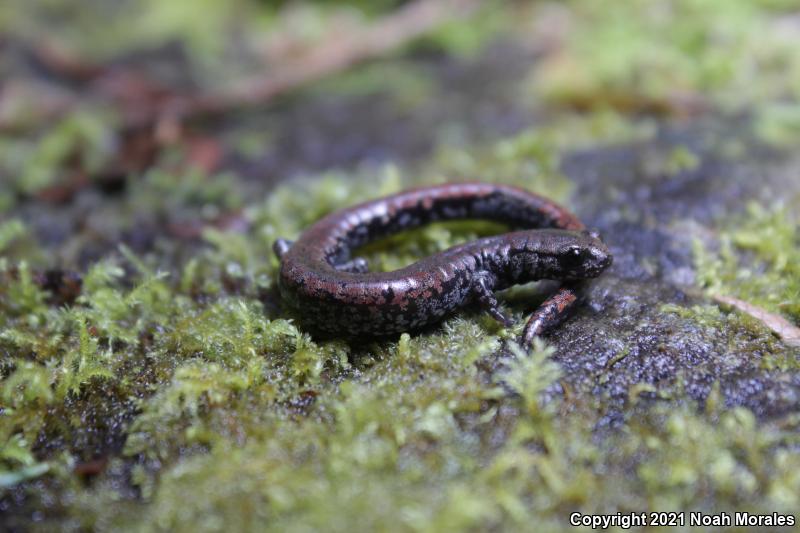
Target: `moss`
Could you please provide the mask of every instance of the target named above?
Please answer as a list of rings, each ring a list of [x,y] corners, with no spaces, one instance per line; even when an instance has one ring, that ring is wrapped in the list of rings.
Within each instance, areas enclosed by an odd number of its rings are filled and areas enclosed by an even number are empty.
[[[13,242],[25,234],[26,229],[24,224],[18,219],[13,219],[0,223],[0,252],[6,252]]]
[[[692,151],[685,147],[680,146],[673,149],[669,155],[665,171],[670,174],[676,174],[681,172],[694,170],[698,167],[700,162],[698,157]]]
[[[429,171],[430,175],[426,181],[440,181],[455,177],[479,177],[482,181],[507,183],[524,187],[559,201],[566,199],[572,189],[572,184],[560,172],[560,156],[564,141],[557,128],[549,129],[544,128],[528,130],[486,146],[475,147],[443,148],[434,157],[435,163]]]
[[[85,272],[81,295],[70,308],[52,306],[26,263],[15,263],[15,274],[2,289],[2,349],[15,356],[4,363],[0,436],[3,440],[2,480],[6,488],[51,496],[74,527],[207,530],[268,524],[273,530],[352,529],[355,516],[364,528],[404,530],[521,529],[534,522],[554,530],[564,529],[569,509],[595,512],[622,509],[668,508],[733,509],[745,502],[754,510],[792,509],[797,503],[796,455],[791,447],[794,431],[776,422],[756,422],[749,411],[717,406],[698,413],[678,387],[669,392],[644,381],[627,385],[632,410],[622,431],[596,433],[605,411],[602,401],[575,400],[549,347],[538,343],[530,356],[508,342],[511,334],[468,309],[432,331],[359,346],[312,340],[278,310],[266,306],[277,263],[268,250],[274,237],[293,237],[311,221],[343,205],[451,175],[483,175],[486,179],[521,184],[564,200],[571,187],[558,170],[559,139],[530,131],[468,152],[440,151],[411,180],[392,165],[379,172],[330,173],[281,185],[262,201],[248,203],[224,188],[204,187],[208,182],[235,184],[223,176],[188,175],[170,188],[167,178],[153,174],[134,184],[121,210],[196,215],[211,206],[241,207],[247,230],[206,229],[201,246],[188,260],[165,272],[158,256],[140,256],[123,246]],[[458,224],[431,226],[365,250],[376,267],[389,269],[464,239],[499,230],[495,225]],[[710,308],[677,308],[665,309],[758,346],[777,341],[748,318]],[[785,246],[758,248],[742,229],[730,243],[748,247],[772,268],[790,268],[776,253]],[[112,454],[109,469],[88,486],[81,483],[74,464]],[[624,349],[605,372],[623,365]],[[774,359],[769,368],[794,368]],[[113,415],[121,420],[114,424],[100,422]]]
[[[781,313],[796,323],[800,323],[800,257],[798,222],[794,213],[785,208],[778,206],[768,208],[752,202],[748,208],[746,216],[737,217],[719,234],[719,249],[716,253],[706,249],[698,240],[694,248],[699,283],[712,293],[731,295],[771,311]]]
[[[21,33],[34,34],[41,26],[42,22],[56,18],[63,20],[65,24],[52,32],[60,42],[68,44],[69,48],[83,56],[101,60],[131,49],[161,44],[179,39],[186,43],[199,55],[210,56],[220,54],[224,49],[225,25],[232,23],[236,16],[252,6],[249,2],[239,0],[227,3],[204,1],[201,6],[194,2],[180,1],[172,2],[168,5],[148,0],[111,4],[95,1],[90,2],[91,10],[86,10],[55,0],[47,0],[35,3],[15,2],[4,5],[0,11],[0,26]],[[102,19],[104,23],[98,24],[97,19]]]
[[[725,312],[717,305],[694,305],[690,307],[669,304],[663,306],[659,311],[669,314],[673,314],[698,325],[708,333],[718,335],[726,339],[730,350],[736,352],[746,354],[752,357],[758,357],[759,366],[766,371],[779,370],[785,372],[792,372],[800,370],[800,359],[795,351],[786,348],[776,336],[769,330],[767,326],[755,318],[740,312]]]
[[[759,109],[756,120],[756,133],[769,145],[780,148],[788,148],[797,144],[800,137],[800,105],[783,103],[781,104],[768,104]]]
[[[8,135],[2,171],[13,177],[14,191],[0,193],[0,275],[0,507],[24,529],[103,530],[390,530],[395,531],[568,530],[568,512],[672,510],[791,512],[800,505],[797,414],[743,409],[721,380],[697,393],[697,383],[731,366],[749,389],[764,388],[767,403],[798,370],[798,358],[756,320],[709,305],[647,307],[651,301],[678,300],[671,286],[647,300],[650,277],[605,276],[582,315],[592,330],[573,323],[526,354],[512,342],[522,323],[506,331],[474,309],[466,309],[431,330],[357,344],[313,340],[281,307],[273,286],[277,262],[269,248],[276,237],[294,238],[308,225],[334,209],[417,185],[471,178],[520,185],[570,205],[576,186],[560,171],[565,154],[620,143],[658,142],[665,123],[619,111],[615,94],[658,100],[678,91],[705,92],[716,101],[736,106],[777,95],[794,95],[794,38],[765,31],[784,13],[780,2],[730,3],[674,0],[657,9],[638,1],[624,7],[572,2],[563,5],[576,29],[547,51],[533,81],[536,92],[564,102],[573,88],[589,97],[588,113],[566,113],[523,101],[520,108],[537,110],[535,126],[505,138],[462,144],[446,138],[420,161],[333,170],[284,181],[264,195],[264,182],[235,157],[226,175],[187,170],[181,149],[167,151],[146,174],[129,176],[124,190],[108,196],[87,190],[72,205],[48,206],[62,232],[43,232],[35,193],[61,180],[64,164],[76,152],[86,170],[98,169],[109,154],[106,133],[116,119],[93,107],[27,137]],[[697,245],[695,274],[703,289],[737,296],[798,321],[797,221],[788,198],[785,209],[759,208],[720,226],[719,247]],[[393,105],[403,113],[429,101],[446,107],[448,96],[405,55],[340,77],[303,92],[377,97],[385,91]],[[206,10],[179,2],[147,11],[160,22],[137,38],[138,22],[115,42],[118,50],[142,39],[180,37],[195,51],[227,51],[222,28],[238,1]],[[497,224],[449,223],[415,230],[363,249],[373,269],[392,269],[459,242],[502,230]],[[690,139],[655,151],[636,172],[658,175],[662,183],[701,168],[707,154]],[[466,49],[507,25],[509,39],[518,33],[516,15],[538,7],[517,6],[464,36],[449,29],[414,48],[414,54]],[[340,8],[328,6],[275,16],[270,7],[242,26],[243,41],[254,28],[285,23],[313,43]],[[65,303],[40,279],[42,268],[73,268],[83,276],[80,297]],[[636,217],[608,204],[596,218],[627,235]],[[539,295],[525,288],[503,299],[519,320]],[[95,49],[119,26],[110,24],[71,38]],[[792,137],[791,116],[760,127],[765,139]],[[743,68],[752,59],[766,78],[756,81],[756,95],[743,90]],[[282,134],[275,129],[243,141],[258,156]],[[618,187],[602,169],[581,192]],[[237,121],[225,122],[225,139],[238,137]],[[648,230],[669,231],[654,217],[643,222]],[[630,204],[640,192],[613,191]],[[0,17],[25,16],[0,7]],[[658,257],[642,252],[659,272]]]
[[[379,94],[389,94],[393,96],[393,103],[400,110],[411,110],[435,95],[436,81],[431,73],[411,62],[404,62],[399,58],[396,62],[368,64],[364,66],[322,82],[310,88],[309,93],[317,95],[323,95],[328,97],[332,95],[349,96],[373,96]]]
[[[740,0],[674,0],[655,4],[644,1],[628,2],[609,7],[581,0],[570,3],[570,9],[564,15],[571,26],[562,46],[547,57],[532,79],[535,92],[553,100],[588,108],[612,107],[624,110],[677,111],[703,101],[732,109],[789,95],[796,99],[799,95],[800,65],[793,51],[798,45],[796,33],[782,27],[781,16],[789,9],[788,5]]]
[[[146,260],[124,250],[126,269],[116,262],[99,262],[85,276],[83,294],[73,309],[51,309],[22,264],[6,316],[13,322],[4,338],[25,356],[7,370],[3,395],[17,403],[0,418],[7,440],[5,461],[7,486],[49,472],[68,483],[72,459],[38,449],[33,443],[54,438],[62,429],[41,414],[42,407],[91,400],[103,391],[140,395],[132,420],[124,426],[123,460],[135,466],[134,483],[145,499],[109,505],[115,491],[111,477],[88,488],[71,488],[66,512],[77,525],[209,530],[266,523],[274,530],[313,528],[349,529],[355,516],[364,527],[412,530],[520,528],[535,521],[555,530],[565,527],[565,511],[686,507],[733,509],[743,501],[756,510],[790,509],[795,505],[797,456],[786,447],[795,433],[779,426],[755,422],[748,410],[716,408],[706,413],[645,404],[626,430],[598,438],[592,430],[603,412],[574,406],[562,395],[560,367],[551,360],[552,350],[539,344],[530,357],[512,345],[504,352],[502,337],[470,313],[448,320],[440,330],[361,347],[314,342],[284,319],[269,319],[247,283],[241,296],[229,295],[223,285],[203,299],[190,297],[200,272],[221,274],[231,262],[245,281],[275,270],[274,260],[250,249],[265,246],[276,234],[289,235],[328,210],[355,200],[347,177],[332,174],[319,180],[282,185],[269,198],[246,209],[253,228],[247,235],[208,234],[209,247],[178,277],[155,273]],[[388,269],[408,257],[450,244],[476,228],[430,228],[425,235],[400,236],[396,243],[374,252]],[[492,164],[501,161],[508,169],[537,151],[494,148],[486,151]],[[389,167],[377,182],[381,193],[401,188],[402,176]],[[697,308],[695,314],[716,328],[737,317]],[[493,374],[479,370],[494,360],[501,366]],[[180,205],[195,201],[177,190]],[[317,206],[311,213],[296,209],[300,204]]]
[[[695,238],[693,250],[697,282],[710,295],[732,296],[764,310],[782,315],[797,324],[800,320],[797,307],[800,294],[800,273],[796,272],[798,232],[797,221],[793,214],[778,205],[768,208],[750,202],[745,215],[733,215],[720,224],[722,228],[713,244]],[[763,322],[742,312],[730,310],[722,311],[718,305],[696,305],[689,308],[667,304],[662,310],[692,321],[711,331],[726,332],[731,344],[739,347],[748,346],[747,352],[760,354],[759,365],[766,371],[796,372],[800,366],[797,351],[783,346]]]
[[[87,174],[94,174],[109,157],[113,148],[111,130],[114,124],[113,116],[98,107],[76,111],[59,120],[36,138],[21,138],[17,136],[0,136],[0,172],[8,177],[11,188],[15,192],[30,195],[57,184],[69,182],[74,176],[69,175],[79,169]]]
[[[557,385],[558,371],[541,345],[530,358],[518,353],[505,361],[508,368],[497,376],[501,381],[477,385],[471,365],[454,365],[455,356],[420,375],[417,364],[399,364],[392,355],[372,368],[369,383],[356,379],[320,394],[311,416],[288,420],[273,412],[259,417],[258,437],[232,441],[233,435],[208,442],[211,453],[188,456],[164,471],[149,502],[149,514],[132,519],[145,529],[215,531],[230,527],[245,529],[266,524],[270,530],[350,530],[354,519],[365,529],[416,530],[522,528],[534,521],[556,531],[566,528],[566,510],[597,512],[610,509],[703,509],[707,504],[729,512],[746,502],[749,509],[789,512],[797,503],[797,456],[784,447],[796,441],[794,429],[762,424],[757,432],[754,416],[744,409],[718,410],[706,415],[685,409],[652,407],[633,420],[628,430],[597,440],[590,429],[595,415],[577,412],[562,417],[563,401],[542,403],[542,390]],[[209,381],[203,389],[226,390],[216,410],[228,412],[231,392],[244,389],[243,382],[228,390],[227,379]],[[410,353],[420,353],[445,339],[402,340]],[[120,506],[101,508],[102,523],[115,523]],[[498,419],[509,425],[500,435],[491,436]],[[247,419],[227,417],[227,424],[236,427]],[[200,418],[212,419],[222,413],[200,412]]]
[[[467,57],[476,55],[492,42],[510,26],[513,10],[509,10],[502,2],[495,0],[481,4],[475,14],[465,20],[455,19],[439,27],[434,31],[422,37],[416,46],[420,48],[433,48],[458,57]]]

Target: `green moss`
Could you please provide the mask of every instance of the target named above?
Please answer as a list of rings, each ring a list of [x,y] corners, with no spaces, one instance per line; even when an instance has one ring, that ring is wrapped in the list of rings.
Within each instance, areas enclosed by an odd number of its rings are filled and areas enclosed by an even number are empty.
[[[700,509],[707,505],[730,511],[746,503],[749,509],[790,512],[796,505],[800,479],[795,473],[800,459],[785,447],[796,441],[795,430],[777,425],[758,425],[750,411],[711,408],[707,416],[682,408],[652,407],[631,422],[629,429],[598,440],[590,429],[597,415],[586,412],[559,413],[567,406],[561,401],[542,403],[542,391],[556,386],[559,373],[545,348],[539,345],[530,358],[517,351],[495,382],[478,385],[473,366],[455,363],[461,354],[436,353],[440,363],[422,373],[412,358],[446,340],[446,336],[402,340],[396,351],[370,367],[370,381],[355,379],[321,392],[310,416],[287,419],[274,410],[257,415],[259,428],[249,427],[245,408],[232,409],[230,394],[241,395],[248,386],[218,374],[218,369],[200,370],[203,385],[186,394],[187,399],[206,394],[205,409],[193,409],[193,416],[220,424],[222,412],[229,429],[257,430],[257,435],[233,432],[220,439],[220,427],[186,430],[186,439],[215,437],[204,442],[211,452],[186,457],[165,470],[149,498],[147,515],[126,515],[121,506],[99,507],[102,524],[131,519],[144,529],[213,531],[266,525],[272,531],[296,531],[323,528],[330,531],[351,530],[355,519],[361,528],[412,531],[519,529],[534,522],[554,530],[566,530],[566,511],[598,512],[611,509]],[[463,321],[447,334],[467,332]],[[95,499],[90,517],[98,514]]]
[[[2,265],[7,282],[3,285],[2,298],[0,302],[3,312],[3,325],[16,318],[24,320],[27,324],[34,327],[42,324],[44,316],[48,311],[44,301],[46,297],[44,293],[33,280],[33,275],[27,262],[22,261],[13,268],[6,263]]]
[[[452,148],[448,147],[442,148],[435,156],[427,181],[440,181],[456,178],[505,183],[521,186],[548,196],[558,201],[564,201],[572,189],[572,184],[559,172],[560,158],[565,142],[557,128],[547,128],[528,130],[486,146]]]
[[[755,203],[750,203],[746,216],[736,218],[719,234],[719,250],[715,252],[707,249],[697,240],[694,249],[699,284],[712,293],[731,295],[773,312],[780,313],[800,324],[800,232],[795,213],[780,207],[767,208]]]
[[[320,83],[312,87],[309,92],[313,94],[329,96],[333,95],[362,96],[388,94],[393,97],[393,102],[399,111],[411,109],[435,96],[436,82],[431,73],[411,62],[405,62],[399,59],[394,62],[368,64]]]
[[[138,183],[134,191],[133,201],[149,205],[157,205],[162,204],[164,209],[169,211],[193,208],[198,208],[208,210],[212,205],[216,211],[234,210],[242,207],[243,201],[236,179],[230,174],[209,175],[199,170],[191,169],[178,175],[157,168],[142,177],[143,183]],[[163,166],[167,167],[171,166],[170,156],[181,156],[185,154],[167,154]]]
[[[664,313],[672,314],[699,326],[708,334],[726,339],[729,351],[737,356],[758,357],[760,367],[767,371],[793,372],[800,370],[800,359],[795,351],[786,348],[764,323],[755,318],[740,312],[725,312],[717,305],[696,305],[689,307],[667,304],[659,310]]]
[[[794,104],[780,103],[782,104],[769,104],[759,108],[756,119],[756,132],[767,144],[780,148],[790,148],[796,145],[800,139],[800,105]]]
[[[698,167],[700,162],[698,156],[687,148],[682,146],[679,146],[672,150],[669,155],[666,167],[667,173],[672,174],[693,170]]]
[[[134,183],[119,211],[200,216],[211,208],[241,210],[248,230],[205,229],[201,247],[167,272],[158,256],[138,256],[125,247],[87,269],[80,297],[69,307],[52,306],[26,262],[5,265],[10,282],[0,288],[3,321],[0,348],[15,355],[2,363],[1,482],[10,490],[39,478],[75,527],[207,530],[268,524],[272,530],[352,529],[354,516],[365,529],[446,530],[521,529],[534,522],[553,530],[564,529],[567,511],[690,507],[732,509],[745,502],[755,510],[791,509],[796,503],[798,458],[790,446],[794,433],[776,423],[756,423],[748,411],[716,407],[703,413],[641,401],[645,391],[680,405],[687,403],[681,390],[661,391],[644,382],[628,387],[633,411],[623,430],[599,434],[593,431],[605,414],[602,402],[576,401],[563,391],[560,368],[548,347],[538,343],[529,356],[508,341],[520,326],[506,332],[479,314],[465,311],[432,331],[356,347],[339,341],[315,342],[279,311],[265,307],[262,293],[271,289],[277,263],[268,248],[277,236],[294,237],[308,224],[336,208],[417,184],[463,175],[525,186],[563,200],[570,193],[570,182],[557,171],[566,138],[545,132],[526,132],[487,146],[439,151],[411,180],[393,166],[362,172],[332,173],[282,184],[261,201],[245,204],[232,177],[153,173]],[[375,268],[390,269],[463,240],[501,230],[495,224],[436,224],[365,249]],[[725,333],[736,331],[733,343],[769,354],[777,341],[756,322],[712,308],[668,308],[670,312]],[[752,242],[744,228],[731,236],[731,245],[749,250],[771,268],[791,269],[785,249],[793,234],[763,213],[751,227],[775,226],[772,247]],[[122,440],[109,469],[89,487],[79,482],[74,463],[109,453],[102,444],[85,445],[86,430]],[[142,499],[127,497],[116,476],[132,471],[129,483]],[[118,426],[103,425],[93,412],[122,417]],[[769,368],[793,368],[787,360],[763,357]],[[66,442],[65,454],[46,447],[53,441]],[[621,365],[625,351],[606,368]]]
[[[494,0],[481,4],[474,15],[466,19],[455,18],[451,21],[442,25],[429,34],[422,37],[417,47],[432,47],[456,56],[466,57],[475,55],[484,49],[486,45],[503,33],[509,26],[514,13],[501,1]]]
[[[798,45],[797,35],[782,24],[782,15],[789,9],[788,5],[742,0],[673,0],[654,4],[646,1],[618,3],[612,6],[600,5],[596,2],[579,0],[569,3],[571,9],[563,14],[571,25],[562,46],[548,56],[531,80],[536,92],[553,100],[590,108],[612,107],[625,110],[678,110],[694,101],[707,101],[735,108],[788,95],[795,99],[800,95],[800,64],[794,51]]]
[[[9,177],[12,189],[22,194],[33,194],[45,188],[71,179],[70,173],[77,168],[88,174],[96,173],[109,156],[113,147],[111,143],[111,131],[114,121],[110,115],[98,109],[87,109],[71,113],[48,128],[46,132],[35,139],[28,139],[15,136],[0,136],[0,171]]]
[[[795,268],[800,257],[797,253],[798,229],[796,218],[787,210],[776,206],[770,210],[752,202],[748,207],[746,215],[735,216],[726,221],[714,246],[704,245],[700,239],[695,240],[694,249],[695,266],[698,284],[711,295],[731,296],[757,307],[784,316],[796,324],[800,322],[797,303],[800,299],[800,272]],[[718,305],[695,306],[688,308],[670,305],[664,307],[662,311],[676,314],[720,333],[725,332],[729,337],[729,342],[738,349],[747,346],[746,353],[758,353],[761,367],[770,371],[796,372],[800,367],[796,351],[782,346],[763,322],[742,312],[737,311],[723,312]]]
[[[146,45],[161,44],[178,39],[188,44],[195,53],[209,56],[221,54],[224,49],[225,27],[249,9],[253,12],[253,5],[248,1],[220,2],[213,0],[204,0],[200,3],[180,0],[166,4],[149,0],[129,1],[112,4],[93,0],[82,8],[56,0],[44,0],[36,3],[22,2],[10,2],[0,7],[0,26],[21,35],[30,35],[42,30],[42,22],[58,18],[65,23],[61,26],[51,29],[50,33],[83,57],[106,59],[121,52]]]
[[[0,253],[6,252],[13,242],[25,234],[26,230],[25,226],[19,219],[13,219],[0,223]]]
[[[445,531],[566,530],[569,511],[614,513],[650,509],[794,511],[800,504],[797,416],[758,420],[750,410],[726,406],[718,383],[702,406],[681,386],[650,382],[651,373],[613,383],[625,407],[615,419],[608,385],[647,351],[625,338],[605,366],[576,385],[553,349],[537,342],[529,355],[511,342],[523,324],[506,329],[468,308],[431,330],[362,344],[313,340],[278,304],[274,283],[277,262],[269,248],[277,237],[295,238],[308,224],[341,207],[417,185],[471,179],[516,184],[568,204],[574,185],[559,171],[564,154],[572,150],[652,139],[661,123],[609,110],[623,93],[654,100],[670,98],[673,91],[709,94],[713,100],[736,106],[781,94],[796,97],[795,37],[766,30],[781,25],[780,3],[674,0],[654,8],[642,1],[624,7],[575,2],[564,4],[574,30],[548,50],[533,82],[537,93],[568,100],[573,89],[591,100],[585,115],[538,109],[536,127],[497,141],[460,145],[448,129],[431,157],[411,164],[341,170],[284,181],[265,195],[263,185],[235,175],[184,170],[182,151],[169,149],[145,175],[130,176],[124,190],[90,205],[48,207],[76,224],[64,235],[48,235],[36,246],[38,224],[25,224],[37,192],[63,179],[64,163],[77,152],[87,172],[100,168],[111,152],[106,135],[115,118],[87,109],[29,137],[4,137],[3,175],[12,176],[13,192],[0,191],[0,212],[11,214],[0,226],[0,489],[17,517],[35,511],[43,529],[212,531],[224,529]],[[755,208],[719,233],[720,246],[696,249],[698,282],[710,291],[731,294],[798,321],[797,220],[793,211]],[[279,15],[237,2],[203,8],[179,2],[151,8],[116,39],[119,24],[95,25],[82,37],[83,24],[65,24],[78,46],[103,54],[134,42],[178,36],[207,59],[227,50],[222,29],[232,9],[255,15],[241,29],[244,42],[255,27],[283,27],[308,45],[322,37],[341,8],[313,6]],[[698,329],[729,353],[711,363],[735,364],[756,353],[768,375],[798,371],[798,360],[759,321],[712,306],[665,306],[636,327],[638,332],[659,324]],[[407,58],[369,65],[308,90],[351,95],[387,95],[400,112],[445,94]],[[465,240],[503,230],[496,224],[455,223],[431,225],[363,249],[374,270],[390,270]],[[451,25],[420,45],[450,51],[471,49],[501,27],[526,24],[515,16],[537,7],[517,6],[466,33]],[[691,146],[657,152],[642,170],[669,176],[697,169],[700,155]],[[84,280],[79,298],[65,302],[39,283],[41,267],[79,270]],[[779,109],[760,126],[765,139],[792,138],[791,117]],[[245,140],[256,155],[281,132],[273,131]],[[382,3],[367,15],[344,15],[352,23],[363,23],[389,5]],[[598,315],[598,336],[617,326]],[[758,80],[742,77],[747,64],[757,65]],[[0,8],[4,22],[27,15]],[[226,136],[240,133],[234,121],[225,124]],[[215,72],[244,68],[234,61]],[[94,459],[108,462],[96,475]],[[147,254],[133,253],[141,239]]]

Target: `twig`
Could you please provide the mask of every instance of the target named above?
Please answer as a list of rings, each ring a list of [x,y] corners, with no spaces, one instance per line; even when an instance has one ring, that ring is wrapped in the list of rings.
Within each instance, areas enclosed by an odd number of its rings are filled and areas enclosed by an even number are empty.
[[[266,104],[276,97],[362,62],[384,55],[450,21],[468,16],[483,4],[485,0],[415,0],[362,29],[354,30],[345,35],[335,32],[306,52],[290,59],[265,73],[207,94],[187,94],[167,87],[137,70],[115,68],[86,62],[48,42],[36,47],[33,53],[39,63],[58,76],[82,87],[80,94],[72,94],[54,107],[31,106],[33,116],[26,116],[26,124],[40,124],[55,120],[75,107],[83,99],[93,96],[114,106],[122,117],[121,126],[117,132],[119,143],[116,157],[106,165],[105,174],[119,176],[142,171],[155,161],[160,150],[185,138],[184,124],[191,119],[214,117],[238,109]],[[20,124],[11,107],[8,91],[0,82],[0,131],[12,131],[19,128]],[[78,188],[72,184],[59,199],[66,202]]]
[[[139,74],[121,72],[84,61],[50,43],[44,43],[34,49],[33,54],[41,64],[56,74],[69,80],[88,85],[82,94],[94,94],[111,101],[119,107],[127,123],[141,127],[151,123],[155,130],[174,129],[175,125],[192,118],[214,116],[237,109],[265,104],[278,96],[367,60],[384,55],[450,21],[470,16],[485,0],[415,0],[363,29],[354,31],[346,35],[336,34],[329,37],[303,54],[258,76],[240,81],[209,94],[188,95],[182,92],[171,91],[154,80],[145,79]],[[70,109],[69,105],[39,113],[38,121],[53,120]],[[0,129],[11,129],[15,126],[0,117]],[[130,98],[131,94],[143,93],[142,98]]]
[[[279,95],[369,59],[384,55],[448,21],[468,16],[480,6],[483,0],[416,0],[364,29],[345,36],[337,35],[287,64],[261,76],[239,82],[217,93],[202,95],[175,104],[174,110],[184,117],[199,115],[219,114],[237,108],[263,104]]]
[[[51,72],[74,83],[88,83],[107,72],[104,66],[86,60],[82,58],[51,40],[44,38],[31,47],[30,53],[37,62]]]

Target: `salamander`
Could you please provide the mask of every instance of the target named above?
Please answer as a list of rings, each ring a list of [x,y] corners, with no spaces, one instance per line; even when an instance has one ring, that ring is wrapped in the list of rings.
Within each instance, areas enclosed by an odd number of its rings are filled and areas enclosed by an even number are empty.
[[[272,247],[280,261],[278,285],[283,301],[298,314],[301,324],[318,334],[349,338],[380,337],[414,330],[437,322],[462,307],[476,302],[491,316],[507,327],[512,323],[501,309],[494,292],[514,285],[542,279],[562,280],[562,286],[532,314],[523,331],[521,341],[524,345],[562,321],[580,300],[580,290],[584,281],[598,276],[612,263],[612,255],[597,233],[588,231],[577,217],[555,202],[518,187],[486,183],[453,183],[413,189],[370,201],[329,214],[306,229],[295,242],[279,238]],[[399,232],[434,222],[466,219],[483,219],[507,224],[513,231],[464,243],[424,258],[406,267],[390,272],[370,272],[366,260],[353,256],[353,251],[366,244]]]

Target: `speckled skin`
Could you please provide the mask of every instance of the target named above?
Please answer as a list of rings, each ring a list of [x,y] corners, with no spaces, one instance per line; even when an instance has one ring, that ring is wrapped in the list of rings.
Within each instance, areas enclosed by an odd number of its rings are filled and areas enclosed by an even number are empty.
[[[279,287],[284,301],[297,311],[304,325],[319,333],[343,337],[383,336],[412,330],[438,321],[455,310],[476,300],[496,319],[508,324],[492,293],[513,285],[541,279],[570,280],[532,316],[523,334],[524,343],[561,321],[578,299],[576,291],[580,280],[596,277],[611,263],[611,255],[598,236],[586,231],[582,223],[566,209],[542,197],[516,187],[482,183],[461,183],[414,189],[345,209],[324,217],[306,230],[296,242],[277,241],[274,249],[280,258]],[[433,222],[456,219],[481,219],[498,221],[523,230],[475,240],[427,257],[407,267],[391,272],[366,272],[366,262],[360,259],[351,260],[351,251],[370,242],[398,232]]]

